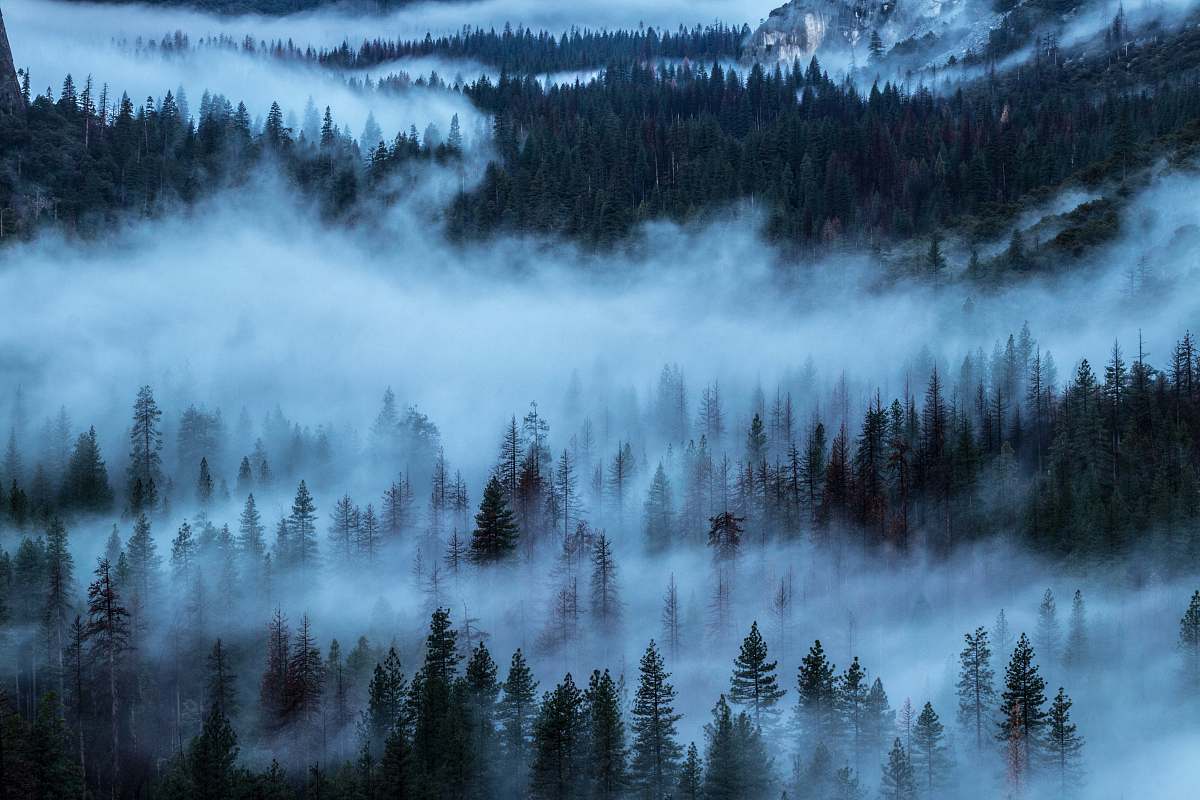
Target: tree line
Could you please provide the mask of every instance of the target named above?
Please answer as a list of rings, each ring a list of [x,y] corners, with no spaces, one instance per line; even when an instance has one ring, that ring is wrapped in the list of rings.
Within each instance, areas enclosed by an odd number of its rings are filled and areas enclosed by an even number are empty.
[[[294,625],[276,608],[263,634],[248,632],[201,642],[186,628],[188,660],[153,654],[148,609],[165,598],[151,536],[140,528],[120,550],[118,564],[99,558],[82,603],[70,594],[74,568],[63,527],[52,529],[41,567],[43,595],[21,595],[19,573],[4,572],[1,599],[15,602],[18,621],[27,603],[37,604],[49,659],[29,679],[43,684],[0,693],[0,765],[7,790],[31,797],[95,794],[184,798],[388,797],[691,798],[862,798],[876,782],[884,800],[952,795],[961,779],[975,782],[991,763],[1014,794],[1045,785],[1056,796],[1070,796],[1082,786],[1084,739],[1072,719],[1072,700],[1061,687],[1048,699],[1032,642],[1023,632],[1013,644],[1002,611],[991,631],[981,626],[965,634],[956,681],[958,746],[950,749],[946,725],[932,703],[891,705],[882,681],[855,658],[840,673],[816,640],[796,668],[793,686],[787,689],[757,623],[752,624],[731,667],[728,689],[717,697],[700,746],[680,740],[678,698],[664,654],[651,638],[638,664],[631,698],[624,675],[598,669],[579,682],[569,673],[543,692],[521,648],[515,651],[503,676],[482,635],[454,626],[447,608],[435,608],[412,674],[406,674],[397,647],[361,638],[346,652],[335,638],[322,646],[307,614]],[[1179,623],[1188,692],[1198,688],[1199,590]],[[1080,665],[1086,660],[1087,627],[1080,594],[1076,592],[1068,642],[1058,657]],[[1039,639],[1056,623],[1049,590],[1037,623]],[[992,649],[1006,643],[1012,647],[1006,663]],[[774,759],[792,753],[790,770]],[[254,670],[253,679],[239,679],[237,670]]]

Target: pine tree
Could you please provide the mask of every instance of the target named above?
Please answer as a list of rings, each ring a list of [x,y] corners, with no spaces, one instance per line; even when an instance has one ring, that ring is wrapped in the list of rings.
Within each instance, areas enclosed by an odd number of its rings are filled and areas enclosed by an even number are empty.
[[[68,464],[62,488],[63,502],[66,507],[86,512],[104,512],[112,505],[113,496],[108,482],[107,469],[101,454],[95,429],[91,427],[88,432],[80,434],[76,442]]]
[[[868,714],[867,703],[871,688],[868,684],[866,671],[862,667],[857,657],[853,657],[851,664],[845,671],[838,681],[836,688],[837,693],[836,700],[838,721],[852,757],[851,762],[855,770],[860,770],[868,739]]]
[[[513,654],[507,676],[502,686],[503,695],[498,707],[498,719],[501,724],[503,750],[518,788],[523,792],[525,772],[528,768],[533,719],[536,713],[536,697],[537,685],[520,649]]]
[[[964,635],[964,647],[959,656],[960,669],[957,683],[958,709],[958,719],[961,726],[970,733],[974,740],[977,752],[983,751],[985,731],[995,699],[994,672],[991,667],[991,652],[988,631],[980,625],[975,631]]]
[[[645,519],[645,547],[652,552],[662,552],[672,544],[675,527],[671,485],[661,460],[656,469],[650,485],[644,507]]]
[[[1045,681],[1038,673],[1038,668],[1034,661],[1034,651],[1026,636],[1022,632],[1005,672],[1005,686],[1002,697],[998,738],[1011,748],[1016,762],[1010,765],[1010,771],[1014,770],[1026,779],[1032,770],[1034,759],[1038,752],[1041,734],[1046,724],[1045,697]]]
[[[887,762],[883,766],[880,788],[880,793],[882,800],[914,800],[918,796],[912,764],[899,738],[896,738],[889,753]]]
[[[665,593],[662,613],[663,639],[665,643],[667,656],[673,661],[678,659],[682,643],[682,630],[681,611],[674,573],[672,573]]]
[[[806,749],[812,749],[821,744],[828,746],[833,743],[836,735],[836,689],[835,666],[826,658],[821,642],[817,639],[802,660],[797,677],[797,704],[795,708],[795,720]]]
[[[205,718],[201,732],[190,744],[187,759],[187,763],[191,786],[191,797],[197,800],[220,800],[235,796],[235,786],[240,776],[236,766],[239,752],[236,734],[231,726],[227,715],[218,704],[214,703]]]
[[[560,684],[544,695],[540,710],[533,726],[533,760],[531,770],[530,796],[549,800],[566,800],[577,796],[583,774],[583,744],[585,736],[583,713],[583,696],[568,673]]]
[[[185,520],[178,530],[176,537],[172,540],[171,563],[173,573],[176,584],[187,581],[191,576],[192,568],[197,557],[198,545],[189,523]]]
[[[913,754],[911,760],[917,781],[922,785],[927,796],[931,796],[944,785],[949,771],[948,757],[944,743],[944,728],[931,704],[926,702],[917,720],[913,730]]]
[[[867,745],[871,755],[876,758],[880,757],[886,744],[886,738],[894,731],[895,721],[895,712],[890,707],[889,700],[880,678],[876,677],[868,693],[865,706],[866,725],[865,725]]]
[[[239,518],[239,529],[238,544],[240,552],[249,564],[258,564],[266,553],[265,532],[260,513],[258,512],[254,496],[251,492],[247,497]]]
[[[497,700],[500,690],[500,685],[497,679],[497,666],[483,642],[480,642],[472,652],[465,669],[465,678],[472,721],[472,731],[470,737],[470,748],[474,756],[474,783],[476,790],[482,794],[487,788],[495,785],[496,771],[502,766],[498,761],[495,721]]]
[[[680,777],[676,796],[683,800],[700,800],[703,796],[703,767],[697,747],[694,742],[689,744],[685,758],[680,769]]]
[[[126,544],[126,552],[130,569],[129,583],[131,599],[130,603],[132,632],[135,642],[142,634],[147,626],[147,617],[148,609],[153,607],[158,585],[158,574],[161,564],[161,558],[157,553],[157,547],[151,532],[151,525],[143,512],[136,519],[133,532]]]
[[[708,538],[708,544],[713,550],[715,558],[722,560],[729,560],[737,556],[740,547],[743,530],[742,525],[744,518],[735,516],[731,511],[725,511],[709,519],[710,527]]]
[[[399,727],[403,727],[403,710],[407,689],[407,684],[398,654],[394,647],[390,647],[382,663],[376,663],[368,686],[367,707],[363,714],[364,748],[375,759],[381,759],[389,736]]]
[[[91,656],[107,673],[109,703],[111,763],[108,779],[113,797],[120,795],[120,699],[118,688],[122,683],[119,676],[129,644],[128,613],[117,592],[110,562],[100,559],[94,572],[96,579],[88,588],[88,617],[86,636],[91,645]]]
[[[197,481],[197,500],[202,507],[208,505],[212,500],[214,489],[214,483],[209,468],[208,462],[206,457],[202,457],[200,462],[199,473]]]
[[[1058,657],[1061,638],[1061,631],[1057,616],[1056,602],[1051,589],[1047,588],[1039,606],[1037,625],[1035,637],[1037,648],[1044,657],[1053,661]]]
[[[131,511],[135,514],[155,507],[157,500],[155,487],[162,482],[160,453],[162,446],[162,435],[158,425],[161,414],[149,385],[144,385],[139,389],[133,408],[133,424],[130,430],[130,440],[131,444],[129,474],[131,495],[136,501],[131,504]]]
[[[287,721],[286,714],[290,703],[288,682],[291,653],[290,633],[285,617],[280,609],[276,608],[268,627],[266,663],[260,682],[259,702],[260,706],[260,718],[268,732],[278,731]]]
[[[289,561],[305,573],[315,569],[317,552],[316,527],[316,507],[304,481],[300,480],[287,522],[287,528],[289,540]]]
[[[768,661],[768,648],[754,621],[748,634],[742,644],[734,665],[728,697],[731,703],[745,706],[757,726],[770,723],[778,712],[777,705],[786,692],[778,683],[776,672],[777,661]]]
[[[471,542],[471,560],[477,564],[495,563],[504,559],[515,549],[518,531],[503,493],[503,489],[498,478],[493,474],[485,487],[479,510],[475,518],[476,525]]]
[[[674,784],[682,749],[676,739],[676,724],[682,715],[676,713],[674,707],[675,691],[669,681],[670,676],[655,643],[652,639],[641,659],[639,669],[639,682],[632,711],[633,742],[631,764],[631,774],[634,782],[641,792],[655,798],[664,796]]]
[[[358,554],[367,564],[371,565],[375,563],[380,545],[380,529],[379,520],[372,504],[368,503],[359,520],[356,535],[356,550]]]
[[[236,715],[238,707],[236,692],[236,676],[232,674],[229,655],[221,639],[217,638],[208,657],[208,676],[206,700],[208,705],[216,709],[222,715],[227,717]]]
[[[1066,644],[1064,650],[1064,663],[1069,667],[1078,667],[1085,663],[1088,655],[1087,648],[1087,629],[1085,605],[1081,591],[1077,589],[1074,594]]]
[[[1184,674],[1187,685],[1194,691],[1200,691],[1200,589],[1193,594],[1186,611],[1180,621],[1179,646],[1184,658]]]
[[[336,557],[342,564],[344,568],[348,568],[354,557],[360,517],[359,511],[347,493],[335,503],[331,516],[329,535]]]
[[[588,796],[596,798],[614,798],[622,796],[628,781],[626,762],[625,732],[617,686],[606,669],[602,674],[598,671],[593,672],[584,696],[585,716],[587,720],[587,772],[590,789]]]
[[[47,532],[45,557],[47,580],[43,621],[47,628],[52,646],[50,651],[58,673],[59,697],[65,697],[64,685],[65,671],[63,655],[68,643],[68,628],[72,605],[74,561],[69,548],[66,527],[56,518],[51,523]]]
[[[1071,720],[1070,715],[1071,701],[1060,686],[1052,703],[1048,716],[1048,729],[1045,743],[1047,764],[1053,772],[1059,797],[1071,797],[1078,789],[1081,782],[1081,756],[1084,740],[1077,734],[1077,727]]]
[[[617,570],[608,538],[602,531],[596,538],[592,549],[591,598],[592,612],[600,631],[607,634],[612,632],[620,618],[620,602],[618,593]]]
[[[703,786],[703,793],[706,800],[736,800],[744,789],[739,768],[739,756],[735,739],[735,728],[732,713],[724,695],[721,694],[712,712],[713,720],[705,726],[706,749],[705,756],[705,774]]]
[[[236,489],[239,495],[244,494],[249,494],[252,490],[254,481],[252,469],[249,457],[244,455],[239,465],[236,482]]]

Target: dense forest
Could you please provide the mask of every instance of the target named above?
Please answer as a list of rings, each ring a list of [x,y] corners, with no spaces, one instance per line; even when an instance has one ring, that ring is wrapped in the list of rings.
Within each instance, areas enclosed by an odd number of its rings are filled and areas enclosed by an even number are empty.
[[[414,39],[405,0],[318,9],[323,0],[195,0],[190,10],[27,1],[8,28],[25,68],[0,36],[0,336],[0,800],[869,800],[1053,799],[1193,796],[1200,701],[1200,347],[1194,337],[1200,218],[1194,203],[1200,112],[1200,17],[1194,8],[1100,8],[1067,0],[933,5],[936,10],[865,1],[766,45],[752,25],[584,27],[454,25]],[[463,18],[509,12],[463,2]],[[781,41],[805,57],[766,58]]]
[[[865,91],[832,80],[817,62],[735,70],[716,63],[664,64],[623,56],[630,47],[668,56],[675,50],[720,48],[735,36],[724,27],[660,37],[651,33],[553,39],[467,33],[424,49],[533,63],[545,58],[581,59],[591,51],[613,55],[599,76],[582,83],[544,85],[528,73],[513,72],[450,86],[435,75],[418,83],[435,91],[460,92],[494,121],[490,134],[465,140],[440,119],[419,135],[416,127],[354,139],[327,115],[320,133],[290,129],[278,104],[253,111],[220,95],[204,98],[197,113],[183,112],[171,94],[140,102],[88,81],[80,88],[68,75],[60,90],[36,94],[24,75],[28,113],[0,117],[0,203],[6,212],[6,234],[29,236],[48,224],[87,234],[107,230],[118,216],[158,214],[224,187],[260,183],[262,177],[280,175],[301,195],[317,200],[328,218],[363,222],[402,195],[414,161],[451,161],[470,149],[470,161],[487,167],[464,169],[460,188],[432,213],[455,240],[475,240],[506,232],[566,236],[591,245],[612,246],[650,220],[701,221],[746,211],[764,216],[768,238],[801,251],[880,245],[954,229],[973,241],[1007,235],[1012,217],[1028,203],[1061,187],[1125,180],[1161,156],[1189,153],[1195,139],[1197,28],[1154,29],[1130,40],[1118,16],[1112,32],[1069,57],[1051,41],[1041,43],[1025,67],[972,80],[945,94],[884,81]],[[1113,232],[1107,215],[1088,213],[1055,244],[1054,256],[1075,256]],[[421,51],[422,44],[364,43],[361,52],[333,51],[313,58],[351,61]],[[359,86],[362,91],[404,91],[413,81],[394,76]]]
[[[1065,798],[1082,786],[1085,736],[1074,721],[1070,694],[1044,678],[1087,680],[1099,645],[1116,634],[1088,617],[1082,593],[1075,591],[1065,633],[1049,588],[1028,635],[1012,628],[1002,609],[994,623],[965,632],[952,709],[889,697],[881,676],[854,658],[840,673],[818,639],[796,663],[779,664],[757,623],[750,625],[698,742],[685,741],[670,667],[702,648],[718,650],[735,632],[735,584],[758,575],[755,556],[777,546],[811,548],[813,565],[840,571],[847,557],[909,559],[924,551],[948,559],[970,541],[1013,532],[1060,564],[1131,566],[1195,575],[1200,356],[1186,333],[1162,370],[1114,349],[1100,379],[1085,359],[1062,381],[1026,329],[986,356],[969,354],[953,380],[932,369],[923,390],[885,404],[876,393],[857,428],[850,428],[844,382],[828,403],[708,384],[693,402],[682,373],[668,364],[633,436],[614,436],[608,410],[593,424],[587,388],[572,378],[564,402],[578,420],[551,445],[550,425],[535,403],[497,430],[497,453],[484,485],[473,487],[447,463],[440,429],[429,417],[386,392],[361,453],[331,428],[309,429],[273,410],[258,427],[244,414],[231,432],[220,411],[189,404],[169,425],[149,385],[136,392],[118,468],[110,471],[94,426],[80,434],[64,408],[33,433],[19,394],[3,464],[6,547],[0,559],[0,618],[10,659],[0,696],[3,785],[21,797],[96,795],[167,797],[501,797],[858,798],[878,787],[883,798],[950,796],[988,774],[1015,791]],[[408,582],[431,618],[423,643],[385,610],[347,640],[323,637],[299,601],[352,575]],[[501,670],[480,620],[448,610],[464,583],[482,587],[483,597],[540,571],[556,586],[535,637]],[[707,554],[704,621],[685,610],[698,578],[669,576],[657,623],[623,615],[628,559],[680,551]],[[1153,654],[1174,664],[1169,692],[1195,701],[1200,679],[1200,597],[1179,597],[1178,651]],[[603,656],[620,635],[640,637],[644,649],[636,667],[600,662],[594,672],[539,681],[543,667],[570,652]],[[311,486],[337,485],[346,458],[387,475],[396,464],[408,465],[364,506],[347,494],[319,502]],[[72,532],[115,521],[95,564],[75,564]],[[795,578],[780,575],[767,630],[787,639]],[[255,498],[291,497],[277,521]],[[739,412],[728,398],[745,394],[751,406]],[[828,420],[800,409],[830,408]]]
[[[548,31],[508,25],[501,30],[465,27],[462,31],[435,37],[430,33],[421,39],[390,39],[374,38],[352,45],[348,40],[335,47],[302,47],[291,41],[257,41],[248,36],[239,41],[227,36],[206,37],[193,44],[182,31],[160,39],[134,42],[135,50],[176,55],[194,48],[222,48],[246,53],[269,54],[272,58],[316,64],[335,69],[365,69],[413,58],[427,57],[483,63],[515,74],[540,74],[602,67],[610,63],[653,62],[670,59],[699,61],[741,57],[744,39],[751,33],[747,25],[735,28],[720,23],[672,31],[651,26],[631,30],[577,29],[556,36]]]

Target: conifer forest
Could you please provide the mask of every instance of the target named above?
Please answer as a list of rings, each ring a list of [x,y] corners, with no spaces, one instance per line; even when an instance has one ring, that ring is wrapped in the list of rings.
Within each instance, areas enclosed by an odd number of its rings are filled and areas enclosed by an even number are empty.
[[[1198,0],[581,0],[0,0],[0,800],[1103,800],[1200,797],[1200,38]]]

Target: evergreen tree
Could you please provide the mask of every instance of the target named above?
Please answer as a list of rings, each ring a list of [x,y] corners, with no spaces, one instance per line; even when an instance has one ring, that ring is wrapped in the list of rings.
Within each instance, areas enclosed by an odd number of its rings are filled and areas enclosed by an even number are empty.
[[[880,794],[883,800],[914,800],[918,796],[913,768],[908,756],[899,738],[896,738],[888,755],[888,760],[883,766],[880,788]]]
[[[471,542],[471,559],[478,564],[494,563],[502,560],[515,549],[518,532],[512,513],[504,497],[503,489],[497,476],[493,475],[485,487],[479,510],[475,518],[476,523]]]
[[[587,796],[598,798],[614,798],[622,796],[628,781],[626,762],[625,732],[617,686],[606,669],[602,674],[598,671],[593,672],[584,696],[584,705],[587,724],[587,772],[590,789]]]
[[[868,700],[871,688],[867,682],[867,674],[860,664],[858,658],[854,657],[851,664],[837,682],[836,691],[837,716],[842,735],[846,741],[853,766],[857,770],[861,769],[862,758],[866,750],[869,737]]]
[[[666,549],[672,544],[675,527],[671,484],[661,460],[656,469],[650,485],[644,507],[645,521],[645,545],[650,552],[660,552]]]
[[[139,390],[133,406],[133,424],[130,430],[130,455],[129,478],[132,498],[131,511],[135,514],[155,507],[157,500],[155,487],[162,484],[160,451],[162,447],[162,438],[159,422],[161,414],[149,385],[144,385]]]
[[[685,758],[680,769],[679,785],[676,794],[681,800],[700,800],[703,796],[703,767],[697,747],[694,742],[689,744]]]
[[[266,553],[265,532],[253,493],[247,497],[239,518],[238,548],[249,564],[258,564]]]
[[[389,648],[383,662],[376,664],[368,686],[367,707],[363,714],[364,747],[369,755],[376,760],[382,760],[388,738],[396,728],[404,726],[403,712],[407,689],[407,685],[398,654],[394,647]]]
[[[999,739],[1011,748],[1015,763],[1010,764],[1010,771],[1014,770],[1021,776],[1028,776],[1038,753],[1041,734],[1046,724],[1045,697],[1045,682],[1038,672],[1038,667],[1034,662],[1034,651],[1026,636],[1022,632],[1005,672],[1005,683],[1000,711]]]
[[[499,766],[496,749],[497,745],[495,724],[497,699],[500,691],[500,684],[497,679],[497,666],[483,642],[480,642],[472,652],[465,670],[465,681],[467,686],[473,726],[471,736],[471,750],[475,755],[475,790],[482,792],[495,784],[496,771]]]
[[[931,704],[926,702],[917,720],[913,730],[913,747],[911,760],[916,780],[927,796],[933,796],[937,790],[942,788],[948,776],[949,768],[948,757],[944,743],[944,728]]]
[[[958,709],[958,719],[961,726],[969,732],[975,743],[976,751],[983,752],[985,732],[995,699],[994,672],[991,667],[991,652],[988,631],[980,625],[975,631],[964,635],[964,647],[959,656],[960,669],[957,683]]]
[[[109,742],[111,758],[108,782],[113,797],[120,794],[120,738],[121,700],[118,689],[123,683],[120,678],[124,657],[129,645],[128,613],[117,592],[111,565],[106,559],[100,559],[94,572],[96,579],[88,588],[88,616],[86,636],[91,646],[91,657],[106,672],[109,707]]]
[[[1051,705],[1048,716],[1048,728],[1045,744],[1047,765],[1052,771],[1057,788],[1059,797],[1069,797],[1075,794],[1081,783],[1081,756],[1084,740],[1077,734],[1077,726],[1071,721],[1070,712],[1072,702],[1060,687]]]
[[[591,597],[592,612],[601,633],[611,633],[620,617],[620,602],[618,593],[617,570],[608,537],[602,532],[595,539],[592,550]]]
[[[202,732],[190,743],[187,760],[188,771],[191,781],[191,797],[197,800],[221,800],[235,796],[239,777],[237,766],[238,752],[237,737],[225,713],[217,703],[213,703],[204,721]]]
[[[208,657],[208,679],[206,700],[208,704],[223,716],[228,717],[237,713],[236,676],[232,674],[229,654],[221,639],[217,638]]]
[[[816,640],[802,661],[797,677],[797,704],[795,710],[795,720],[805,749],[811,749],[820,744],[831,745],[836,737],[836,689],[835,666],[828,661],[820,641]]]
[[[536,713],[536,695],[537,685],[520,649],[513,653],[508,673],[502,685],[503,695],[498,705],[498,719],[501,724],[502,745],[506,760],[510,764],[509,774],[515,778],[517,788],[523,792],[525,774],[528,768],[533,719]]]
[[[642,793],[656,798],[668,793],[676,781],[676,774],[682,750],[676,739],[676,724],[682,715],[676,713],[674,707],[675,691],[669,681],[670,676],[653,639],[640,660],[639,681],[632,710],[633,739],[631,765],[631,775],[634,783]]]
[[[1193,594],[1188,607],[1180,621],[1179,646],[1184,658],[1184,673],[1187,685],[1194,691],[1200,691],[1200,589]]]
[[[1037,647],[1044,657],[1052,661],[1058,657],[1061,638],[1061,630],[1057,615],[1056,603],[1052,591],[1047,587],[1039,606],[1035,640]]]
[[[748,634],[742,644],[734,665],[728,697],[730,702],[746,707],[756,725],[762,725],[771,721],[778,712],[776,706],[787,691],[779,686],[776,673],[777,661],[768,661],[768,648],[754,621]]]
[[[201,506],[207,506],[212,500],[214,489],[214,483],[209,468],[208,462],[206,457],[202,457],[200,462],[199,475],[197,481],[197,499]]]
[[[584,736],[583,695],[568,673],[560,684],[544,695],[538,715],[533,726],[533,758],[531,770],[530,796],[550,800],[566,800],[580,795],[584,768],[583,753]]]
[[[316,534],[316,507],[304,481],[300,480],[287,522],[287,528],[289,539],[289,560],[305,574],[316,568],[317,545]]]
[[[875,758],[881,757],[888,737],[894,729],[895,721],[895,712],[891,709],[887,695],[880,678],[876,677],[867,695],[865,706],[867,750]]]
[[[1069,667],[1078,667],[1085,663],[1088,655],[1087,648],[1087,629],[1085,605],[1081,591],[1077,589],[1074,594],[1067,638],[1064,651],[1064,663]]]
[[[113,496],[109,486],[106,466],[101,454],[95,429],[93,426],[88,432],[81,434],[76,441],[75,446],[68,463],[62,490],[64,507],[85,512],[98,513],[108,510],[112,504]]]

